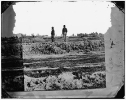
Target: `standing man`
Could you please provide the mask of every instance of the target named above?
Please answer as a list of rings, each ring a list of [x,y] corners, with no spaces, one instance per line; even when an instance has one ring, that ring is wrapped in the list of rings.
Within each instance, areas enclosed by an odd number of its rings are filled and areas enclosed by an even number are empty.
[[[62,31],[63,36],[64,40],[65,43],[66,41],[67,29],[64,24]]]
[[[55,39],[54,38],[55,34],[54,27],[52,27],[51,35],[51,39],[53,43]]]

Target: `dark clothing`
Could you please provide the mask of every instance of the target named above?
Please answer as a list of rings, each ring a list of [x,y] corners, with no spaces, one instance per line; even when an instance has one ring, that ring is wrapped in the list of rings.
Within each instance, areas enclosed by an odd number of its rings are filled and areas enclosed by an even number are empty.
[[[51,38],[52,42],[56,41],[55,40],[54,35],[52,35]]]
[[[64,27],[62,30],[62,31],[64,42],[66,42],[67,30],[68,29]]]
[[[51,32],[51,39],[53,43],[55,39],[54,40],[55,32],[53,29]]]
[[[67,28],[63,28],[62,31],[63,36],[66,31],[67,34]]]
[[[54,36],[55,35],[55,31],[53,29],[51,32],[51,36]]]

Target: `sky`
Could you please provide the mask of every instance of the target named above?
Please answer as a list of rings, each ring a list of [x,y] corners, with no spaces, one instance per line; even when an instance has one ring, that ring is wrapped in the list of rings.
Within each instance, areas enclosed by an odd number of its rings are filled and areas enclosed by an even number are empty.
[[[105,2],[95,1],[94,2],[90,1],[68,2],[61,2],[59,1],[51,2],[47,1],[49,2],[24,2],[16,3],[16,5],[13,5],[13,8],[16,14],[15,19],[16,20],[15,25],[13,32],[15,34],[22,33],[28,35],[34,34],[35,35],[39,34],[42,35],[46,35],[50,36],[51,34],[51,27],[54,27],[55,33],[57,36],[61,36],[62,32],[63,25],[66,25],[66,27],[68,31],[67,35],[69,36],[73,34],[84,33],[89,33],[94,32],[103,33],[103,34],[107,32],[108,28],[111,27],[111,7],[115,6],[113,4],[109,2]]]

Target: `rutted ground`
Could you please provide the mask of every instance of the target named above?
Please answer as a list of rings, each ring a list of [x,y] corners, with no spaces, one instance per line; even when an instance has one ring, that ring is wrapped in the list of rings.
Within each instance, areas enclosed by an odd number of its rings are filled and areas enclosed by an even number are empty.
[[[79,43],[75,45],[72,43],[58,43],[60,44],[54,43],[47,43],[41,44],[43,43],[24,44],[23,54],[24,70],[24,77],[25,91],[42,90],[61,90],[68,89],[66,90],[73,89],[101,88],[105,88],[106,84],[105,79],[106,81],[105,68],[105,58],[104,47],[102,44],[98,45],[97,44],[93,45],[92,43],[86,44],[82,42],[79,42]],[[98,47],[101,46],[102,48]]]
[[[25,87],[25,91],[42,90],[59,90],[68,89],[66,90],[73,89],[80,89],[99,88],[105,88],[106,84],[105,80],[106,80],[105,70],[105,66],[104,64],[105,60],[104,57],[104,53],[100,53],[94,54],[96,53],[91,53],[89,54],[78,54],[76,55],[74,54],[57,57],[50,57],[38,59],[34,58],[28,59],[24,59],[24,67],[25,65],[24,71],[25,77],[24,75]]]
[[[101,54],[99,54],[95,55],[97,54],[93,54],[89,53],[91,54],[76,55],[68,55],[56,57],[50,56],[50,59],[49,57],[45,58],[36,58],[24,59],[24,67],[27,68],[35,68],[33,69],[46,67],[50,68],[63,67],[74,67],[81,66],[79,67],[84,66],[89,66],[91,67],[92,65],[96,65],[94,66],[98,65],[100,66],[104,64],[105,61],[104,54],[99,55]]]

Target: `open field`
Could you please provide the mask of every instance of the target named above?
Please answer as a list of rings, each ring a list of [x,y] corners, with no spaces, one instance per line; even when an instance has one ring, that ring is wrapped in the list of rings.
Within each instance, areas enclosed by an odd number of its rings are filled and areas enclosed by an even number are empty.
[[[47,90],[61,90],[82,89],[103,88],[107,87],[106,86],[105,61],[104,42],[103,40],[90,38],[90,40],[85,40],[82,38],[74,37],[72,38],[68,38],[68,42],[64,42],[57,38],[56,42],[52,43],[50,42],[50,38],[45,38],[47,39],[43,40],[36,38],[30,38],[22,41],[21,45],[13,43],[12,42],[10,46],[5,42],[3,42],[2,47],[2,76],[3,74],[2,81],[2,86],[8,90],[9,91],[18,91],[18,87],[20,92],[21,91],[25,90],[26,91]],[[22,52],[18,52],[21,51],[22,49]],[[9,50],[9,53],[5,53],[8,52]],[[14,86],[15,83],[15,88]]]
[[[74,55],[76,54],[59,55],[58,56],[54,55],[45,55],[45,56],[43,55],[33,56],[30,58],[28,60],[27,56],[26,59],[24,59],[23,63],[25,68],[33,68],[33,69],[46,67],[50,68],[63,67],[80,67],[85,65],[90,66],[93,64],[95,65],[99,65],[100,63],[100,65],[104,64],[105,60],[104,55],[105,57],[104,53],[98,54],[90,53],[88,54],[78,54]]]
[[[61,56],[60,54],[60,57],[47,57],[47,55],[46,54],[46,58],[41,58],[41,59],[37,57],[29,59],[23,59],[25,60],[24,67],[25,65],[24,72],[24,77],[25,87],[25,91],[44,90],[62,90],[77,89],[81,89],[100,88],[105,88],[106,84],[105,66],[104,62],[105,60],[103,52],[102,54],[97,54],[71,55]]]
[[[38,51],[37,53],[37,48],[41,50],[41,46],[34,47],[38,44],[34,43],[30,46],[32,44],[23,45],[28,48],[25,49],[27,49],[24,53],[24,57],[23,61],[24,67],[24,77],[25,91],[29,91],[46,90],[63,90],[80,89],[105,88],[106,86],[105,64],[105,54],[103,49],[102,51],[97,48],[97,52],[96,49],[88,52],[87,53],[83,47],[82,50],[78,49],[80,47],[76,45],[77,48],[72,50],[70,48],[70,51],[68,53],[65,48],[64,51],[66,52],[62,53],[59,53],[55,54],[55,48],[53,52],[53,45],[49,51],[52,50],[49,54],[47,53],[44,54]],[[35,47],[34,49],[34,51],[30,48]],[[32,51],[27,53],[27,50]],[[48,50],[44,48],[43,50]],[[89,48],[88,48],[89,50],[91,49]],[[62,50],[64,49],[59,49]]]

